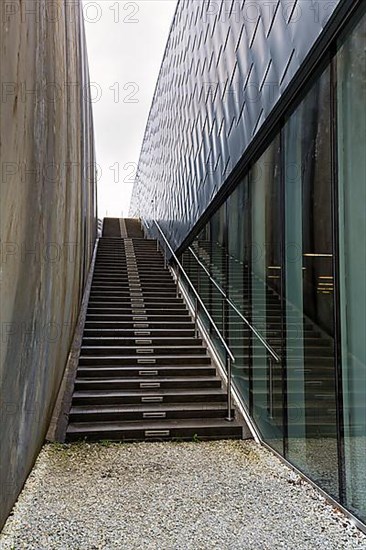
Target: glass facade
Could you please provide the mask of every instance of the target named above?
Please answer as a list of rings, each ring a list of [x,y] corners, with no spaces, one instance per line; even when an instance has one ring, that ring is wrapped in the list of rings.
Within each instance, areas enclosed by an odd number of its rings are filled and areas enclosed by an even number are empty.
[[[366,518],[366,247],[365,81],[365,14],[340,41],[333,55],[312,80],[297,103],[287,114],[273,139],[259,158],[251,164],[235,189],[215,212],[182,256],[189,275],[196,281],[206,305],[234,354],[233,380],[245,406],[261,435],[262,439],[364,522]],[[220,287],[221,292],[208,277],[207,271]]]
[[[337,146],[338,168],[338,228],[339,250],[340,346],[340,357],[342,364],[343,425],[344,431],[344,498],[346,506],[356,514],[361,512],[364,521],[366,522],[366,325],[366,189],[365,181],[366,167],[365,143],[366,129],[366,75],[364,54],[366,45],[366,24],[364,16],[353,30],[340,45],[336,58],[337,98]]]

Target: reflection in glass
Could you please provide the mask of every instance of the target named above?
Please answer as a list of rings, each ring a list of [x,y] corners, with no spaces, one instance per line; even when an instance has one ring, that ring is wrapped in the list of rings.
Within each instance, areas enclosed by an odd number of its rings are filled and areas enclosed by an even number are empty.
[[[228,295],[240,312],[247,318],[250,314],[250,287],[249,266],[250,260],[249,256],[250,246],[250,210],[248,180],[245,177],[228,199]],[[232,308],[228,308],[227,316],[228,326],[228,342],[235,356],[235,363],[233,367],[233,378],[243,397],[245,404],[249,406],[250,365],[251,357],[251,337],[250,330],[240,317]]]
[[[281,198],[280,175],[280,140],[278,135],[250,172],[249,178],[251,201],[251,239],[252,247],[251,270],[251,320],[254,327],[271,348],[276,348],[280,356],[282,337],[281,267]],[[253,415],[262,431],[264,438],[282,454],[283,445],[282,363],[276,361],[261,341],[252,333],[252,391]]]
[[[288,439],[286,447],[287,457],[332,495],[338,497],[338,458],[336,413],[334,342],[334,305],[331,181],[330,96],[330,72],[328,68],[317,81],[290,118],[284,130],[285,160],[285,204],[286,220],[285,224],[286,278],[286,314],[287,336],[286,342]]]
[[[337,55],[338,111],[338,136],[339,232],[341,335],[341,344],[344,418],[345,493],[346,505],[366,522],[366,404],[365,400],[366,384],[366,208],[366,174],[365,153],[366,117],[365,113],[366,95],[365,89],[366,75],[365,64],[366,24],[365,15],[349,37],[340,48]]]

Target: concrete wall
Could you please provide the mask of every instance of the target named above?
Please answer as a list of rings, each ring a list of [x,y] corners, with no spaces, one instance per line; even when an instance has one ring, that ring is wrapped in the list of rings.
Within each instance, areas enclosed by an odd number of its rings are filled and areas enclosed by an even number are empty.
[[[1,299],[1,381],[0,528],[5,520],[32,466],[44,439],[67,359],[96,233],[96,206],[92,112],[88,94],[88,70],[81,5],[78,1],[56,0],[14,0],[1,2]]]

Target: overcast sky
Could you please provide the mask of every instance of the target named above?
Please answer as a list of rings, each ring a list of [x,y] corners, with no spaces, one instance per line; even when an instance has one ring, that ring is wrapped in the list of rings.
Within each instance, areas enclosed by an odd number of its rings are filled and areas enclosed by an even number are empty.
[[[100,168],[100,178],[98,184],[98,213],[100,217],[109,216],[127,216],[128,212],[132,187],[145,127],[169,31],[176,5],[176,0],[142,0],[132,1],[100,0],[94,1],[84,0],[83,8],[87,40],[94,117],[97,161]]]

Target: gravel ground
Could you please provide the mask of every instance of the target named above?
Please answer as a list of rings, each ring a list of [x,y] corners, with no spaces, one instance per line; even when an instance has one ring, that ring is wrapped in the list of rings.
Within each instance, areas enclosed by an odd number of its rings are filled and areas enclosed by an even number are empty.
[[[258,446],[252,441],[217,441],[219,442],[166,443],[45,445],[0,538],[1,550],[28,548],[40,550],[60,549],[87,550],[99,549],[214,550],[277,550],[281,548],[288,550],[342,549],[353,550],[366,549],[366,536],[359,531],[339,512],[335,510],[308,484],[279,461],[272,453]]]

